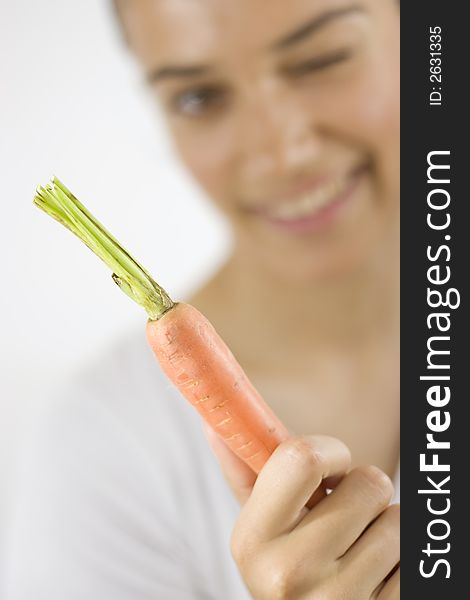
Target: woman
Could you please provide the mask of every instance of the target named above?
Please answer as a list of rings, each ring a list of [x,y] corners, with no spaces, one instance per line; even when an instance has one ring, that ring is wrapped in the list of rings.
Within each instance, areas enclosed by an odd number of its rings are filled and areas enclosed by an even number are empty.
[[[72,390],[37,435],[23,501],[12,569],[11,598],[159,598],[276,599],[338,598],[390,600],[399,597],[399,509],[390,505],[399,457],[399,11],[396,0],[122,0],[115,3],[129,47],[137,58],[164,111],[179,154],[191,173],[230,221],[236,242],[230,260],[190,301],[210,319],[264,397],[294,436],[276,450],[256,481],[251,472],[208,430],[207,436],[233,493],[228,489],[202,435],[198,418],[168,384],[139,339],[126,342]],[[324,478],[334,492],[307,509],[304,505]]]

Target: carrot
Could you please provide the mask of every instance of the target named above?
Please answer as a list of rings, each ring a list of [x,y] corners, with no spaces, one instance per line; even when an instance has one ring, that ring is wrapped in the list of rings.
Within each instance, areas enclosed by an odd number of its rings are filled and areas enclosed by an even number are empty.
[[[258,473],[279,443],[289,437],[288,431],[255,389],[230,351],[208,320],[196,308],[184,303],[174,303],[164,289],[155,282],[148,273],[87,210],[57,178],[52,178],[51,183],[43,187],[38,187],[34,203],[68,228],[93,250],[113,271],[113,279],[126,294],[145,308],[149,316],[146,332],[148,341],[164,372],[182,394],[199,412],[205,420],[222,438],[235,454]]]
[[[183,395],[199,412],[204,419],[222,438],[231,449],[237,455],[257,473],[280,442],[288,438],[288,432],[259,394],[249,380],[229,349],[206,318],[193,305],[178,303],[160,318],[147,324],[147,339],[163,370]]]

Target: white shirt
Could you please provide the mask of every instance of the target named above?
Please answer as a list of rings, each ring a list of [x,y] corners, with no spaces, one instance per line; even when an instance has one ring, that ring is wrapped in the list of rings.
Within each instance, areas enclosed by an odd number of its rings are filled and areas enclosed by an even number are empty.
[[[147,346],[141,331],[137,336],[124,340],[100,363],[80,377],[59,402],[41,418],[23,467],[8,556],[6,600],[243,600],[251,598],[230,554],[230,536],[239,508],[205,439],[198,414],[167,380]]]

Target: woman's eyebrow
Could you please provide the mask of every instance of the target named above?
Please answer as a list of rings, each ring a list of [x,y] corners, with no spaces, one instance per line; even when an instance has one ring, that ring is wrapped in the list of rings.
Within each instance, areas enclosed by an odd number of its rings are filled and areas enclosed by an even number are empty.
[[[334,9],[328,10],[315,17],[295,30],[284,36],[279,40],[270,45],[270,50],[281,50],[301,42],[316,33],[331,22],[357,12],[364,12],[364,8],[358,4],[355,4]],[[199,65],[168,65],[152,69],[147,73],[146,78],[147,82],[151,84],[155,83],[168,79],[184,79],[207,75],[213,69],[208,65],[201,64]]]
[[[358,4],[355,4],[326,11],[315,17],[295,30],[284,36],[279,40],[273,43],[270,47],[271,50],[282,50],[302,41],[307,38],[315,34],[325,26],[335,20],[357,12],[364,12],[364,8]]]
[[[146,76],[147,83],[155,83],[165,79],[178,78],[188,78],[201,76],[205,75],[211,71],[211,68],[207,65],[189,65],[185,66],[169,65],[168,66],[158,67],[149,71]]]

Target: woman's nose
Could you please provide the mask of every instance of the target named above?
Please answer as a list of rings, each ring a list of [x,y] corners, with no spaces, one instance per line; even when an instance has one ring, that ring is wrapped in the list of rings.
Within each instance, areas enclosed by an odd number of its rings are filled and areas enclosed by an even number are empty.
[[[272,84],[256,90],[252,89],[240,111],[237,131],[239,155],[246,177],[255,180],[265,175],[290,175],[311,169],[312,162],[316,162],[320,149],[320,138],[317,131],[317,121],[312,110],[299,100],[295,92]]]

